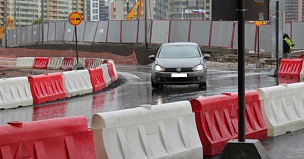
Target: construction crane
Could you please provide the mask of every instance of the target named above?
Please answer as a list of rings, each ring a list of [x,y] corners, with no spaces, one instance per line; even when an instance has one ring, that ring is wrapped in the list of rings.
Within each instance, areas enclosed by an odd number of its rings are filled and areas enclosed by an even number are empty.
[[[9,17],[5,24],[2,25],[0,29],[0,46],[2,43],[2,35],[4,30],[6,26],[6,24],[9,24],[10,26],[11,31],[13,28],[13,19],[10,17]]]
[[[133,17],[135,13],[135,9],[137,8],[137,20],[139,20],[141,14],[142,0],[137,0],[137,1],[133,6],[132,8],[128,13],[126,17],[126,20],[132,20]]]

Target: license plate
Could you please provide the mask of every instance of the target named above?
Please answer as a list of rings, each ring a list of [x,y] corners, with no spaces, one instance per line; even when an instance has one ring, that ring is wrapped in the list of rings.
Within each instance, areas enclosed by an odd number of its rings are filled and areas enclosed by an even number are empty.
[[[187,77],[187,73],[173,73],[172,72],[171,77]]]

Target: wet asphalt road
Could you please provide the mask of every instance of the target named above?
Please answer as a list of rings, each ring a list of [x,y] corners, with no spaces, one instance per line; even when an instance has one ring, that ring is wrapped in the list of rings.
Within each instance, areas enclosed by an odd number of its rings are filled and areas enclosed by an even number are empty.
[[[89,127],[92,114],[97,113],[137,107],[144,104],[150,104],[154,105],[185,100],[190,100],[196,98],[208,96],[218,95],[225,92],[237,92],[238,78],[237,69],[209,68],[208,67],[207,88],[200,88],[196,85],[169,86],[165,86],[161,89],[157,90],[153,89],[150,85],[150,76],[151,68],[148,66],[116,66],[121,78],[113,84],[111,84],[109,88],[97,93],[87,95],[38,105],[4,110],[0,110],[0,125],[6,124],[9,121],[32,121],[71,116],[83,115],[87,117]],[[262,142],[272,158],[304,158],[304,130],[302,130],[274,138],[270,138]],[[279,82],[277,78],[268,76],[270,69],[248,69],[246,72],[246,90],[255,90],[258,88],[273,86],[278,85]]]

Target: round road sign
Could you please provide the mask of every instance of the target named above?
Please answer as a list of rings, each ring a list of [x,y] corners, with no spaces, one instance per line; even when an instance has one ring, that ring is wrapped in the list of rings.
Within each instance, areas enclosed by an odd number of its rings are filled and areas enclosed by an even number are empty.
[[[254,21],[254,23],[256,26],[260,26],[264,24],[264,21]]]
[[[76,12],[72,12],[69,16],[69,20],[70,24],[76,26],[80,24],[82,20],[82,18],[80,14],[81,13]]]

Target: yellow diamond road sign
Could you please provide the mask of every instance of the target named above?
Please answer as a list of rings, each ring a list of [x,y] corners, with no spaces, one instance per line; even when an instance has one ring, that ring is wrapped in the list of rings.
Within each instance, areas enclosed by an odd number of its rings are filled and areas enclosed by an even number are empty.
[[[82,20],[82,18],[80,14],[81,13],[76,12],[72,12],[69,16],[69,20],[70,24],[76,26],[80,24]]]

